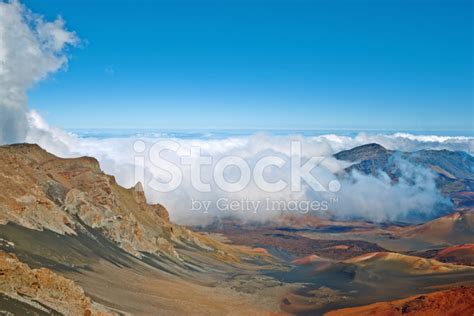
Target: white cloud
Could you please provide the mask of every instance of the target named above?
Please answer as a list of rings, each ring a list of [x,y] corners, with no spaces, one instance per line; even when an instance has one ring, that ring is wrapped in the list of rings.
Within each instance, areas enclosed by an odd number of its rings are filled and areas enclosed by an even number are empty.
[[[349,219],[358,218],[379,222],[386,221],[408,220],[412,218],[428,218],[437,215],[439,208],[444,208],[450,204],[449,200],[442,196],[436,186],[434,173],[427,169],[399,159],[397,164],[401,171],[401,176],[395,184],[386,174],[381,172],[376,176],[366,175],[355,171],[341,181],[341,189],[338,193],[338,203],[334,204],[334,212],[341,218]]]
[[[143,140],[149,149],[153,143],[163,140],[177,141],[181,146],[177,153],[169,153],[165,158],[180,166],[183,173],[183,183],[175,190],[168,193],[158,193],[145,184],[145,192],[150,202],[164,204],[168,209],[173,220],[187,224],[200,224],[213,220],[214,216],[225,216],[230,214],[249,220],[270,220],[280,215],[280,212],[223,212],[211,207],[210,214],[190,211],[192,199],[211,201],[213,207],[221,197],[235,200],[248,199],[264,203],[266,199],[285,201],[327,200],[331,196],[338,197],[338,202],[330,205],[330,211],[339,218],[358,218],[376,221],[397,220],[410,218],[411,213],[429,217],[436,214],[437,206],[447,202],[436,187],[433,173],[425,168],[413,165],[405,161],[399,161],[398,164],[402,171],[402,176],[397,183],[393,183],[385,173],[374,176],[353,173],[342,178],[338,175],[348,164],[330,157],[336,152],[376,141],[383,144],[390,144],[393,150],[405,150],[409,148],[439,148],[446,146],[452,149],[461,149],[472,144],[473,138],[467,138],[462,141],[456,138],[446,139],[441,142],[420,143],[419,139],[411,137],[379,134],[370,136],[361,134],[353,137],[332,135],[324,135],[316,137],[290,136],[274,136],[266,134],[259,134],[248,136],[217,138],[180,138],[161,135],[136,136],[113,138],[82,138],[48,126],[35,111],[29,114],[30,129],[26,140],[36,143],[59,156],[70,157],[85,155],[96,157],[105,171],[115,176],[119,184],[131,188],[135,183],[134,151],[133,146],[136,140]],[[242,191],[234,193],[222,192],[213,181],[211,167],[203,167],[202,182],[211,183],[213,190],[209,193],[200,193],[191,186],[189,167],[180,165],[180,157],[188,155],[191,145],[200,147],[203,155],[212,156],[214,164],[222,157],[231,155],[242,157],[253,167],[260,157],[269,155],[281,157],[289,161],[291,140],[299,140],[302,144],[304,157],[322,156],[327,158],[311,172],[325,185],[337,178],[341,180],[341,190],[335,194],[314,191],[304,185],[302,192],[292,192],[289,187],[278,193],[268,193],[261,190],[252,182]],[[265,174],[271,182],[279,178],[290,182],[290,169],[288,164],[277,170],[271,170]],[[147,181],[162,174],[148,164],[145,171]],[[237,175],[230,173],[231,178]]]
[[[7,143],[24,141],[27,129],[27,101],[26,92],[33,85],[44,78],[49,74],[55,72],[65,66],[67,62],[67,58],[64,52],[64,47],[77,43],[75,34],[64,30],[64,21],[60,18],[52,22],[47,22],[40,16],[34,14],[16,0],[11,2],[0,2],[0,143]]]

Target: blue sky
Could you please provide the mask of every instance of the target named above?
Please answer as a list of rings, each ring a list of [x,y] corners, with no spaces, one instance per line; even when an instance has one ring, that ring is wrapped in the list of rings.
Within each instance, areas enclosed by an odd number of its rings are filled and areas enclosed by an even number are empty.
[[[82,41],[81,46],[70,50],[71,59],[67,70],[54,75],[30,91],[30,107],[38,109],[52,125],[68,128],[241,129],[308,129],[473,130],[473,10],[471,1],[446,0],[398,1],[385,0],[375,1],[155,1],[29,0],[23,2],[33,11],[53,20],[58,14],[63,17],[69,30],[75,31]]]

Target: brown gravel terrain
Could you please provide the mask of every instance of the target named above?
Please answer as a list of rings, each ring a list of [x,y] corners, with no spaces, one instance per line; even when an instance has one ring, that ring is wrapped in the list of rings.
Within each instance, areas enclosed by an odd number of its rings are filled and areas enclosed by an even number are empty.
[[[435,292],[423,295],[416,295],[408,298],[390,302],[381,302],[359,307],[347,308],[334,311],[324,314],[327,316],[346,316],[369,315],[385,316],[406,315],[429,316],[469,316],[474,314],[474,288],[470,287],[459,287],[448,290]]]

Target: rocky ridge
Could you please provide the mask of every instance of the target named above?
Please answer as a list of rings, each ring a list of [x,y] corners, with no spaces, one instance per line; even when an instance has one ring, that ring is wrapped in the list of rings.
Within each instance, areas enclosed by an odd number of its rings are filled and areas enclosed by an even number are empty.
[[[14,145],[0,146],[0,224],[14,223],[23,227],[39,231],[48,230],[59,234],[76,236],[79,232],[87,232],[86,228],[95,230],[133,256],[141,258],[144,253],[166,256],[178,261],[181,260],[175,246],[187,246],[214,253],[220,257],[228,257],[233,260],[241,249],[218,243],[204,235],[193,232],[184,227],[170,223],[166,208],[159,204],[151,205],[147,203],[141,184],[128,189],[117,184],[114,177],[103,173],[96,159],[89,157],[72,158],[68,159],[56,157],[36,145],[30,144],[18,144]]]
[[[54,312],[66,315],[93,315],[102,316],[115,314],[94,302],[90,298],[85,295],[83,289],[70,280],[58,275],[50,270],[44,268],[36,269],[32,269],[27,265],[19,261],[15,255],[0,252],[0,292],[14,300],[22,302],[32,307],[50,314]]]

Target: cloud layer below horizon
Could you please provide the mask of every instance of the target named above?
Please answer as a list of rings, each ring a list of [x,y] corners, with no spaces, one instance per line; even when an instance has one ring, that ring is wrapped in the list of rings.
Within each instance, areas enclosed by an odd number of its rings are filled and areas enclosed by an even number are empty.
[[[437,149],[463,150],[472,153],[472,145],[474,140],[468,137],[448,137],[441,140],[434,136],[418,136],[406,134],[360,134],[353,137],[332,134],[309,137],[298,135],[277,136],[263,133],[246,136],[229,136],[217,138],[176,137],[155,135],[139,135],[123,137],[92,137],[82,138],[74,134],[48,126],[36,112],[32,111],[27,115],[30,126],[26,141],[39,144],[50,152],[63,157],[92,156],[98,159],[104,171],[115,176],[119,184],[129,188],[135,185],[136,177],[134,161],[137,156],[134,147],[135,141],[144,141],[146,150],[144,157],[155,142],[172,140],[180,145],[179,151],[166,154],[166,159],[180,166],[183,176],[183,181],[177,189],[167,193],[157,192],[147,185],[151,179],[164,179],[163,171],[145,161],[145,192],[150,203],[162,203],[168,208],[171,218],[179,223],[193,225],[210,223],[217,217],[232,216],[251,221],[261,221],[272,220],[290,211],[260,211],[256,213],[250,211],[224,212],[216,208],[219,199],[260,201],[262,206],[267,199],[278,201],[327,201],[336,196],[338,202],[329,205],[330,214],[340,219],[361,219],[379,222],[411,220],[416,219],[412,214],[417,214],[424,218],[436,216],[442,208],[448,205],[449,201],[441,195],[435,184],[435,176],[431,170],[403,161],[397,162],[404,175],[394,184],[385,173],[374,176],[354,173],[341,176],[341,172],[350,164],[335,159],[331,156],[339,151],[374,142],[385,145],[388,149],[407,151],[432,148]],[[212,175],[212,168],[203,169],[202,176],[203,182],[211,184],[212,192],[204,193],[197,191],[191,184],[189,167],[180,165],[180,158],[189,155],[191,146],[201,147],[202,155],[212,157],[213,165],[222,158],[228,156],[237,156],[243,158],[253,169],[257,161],[264,156],[270,155],[279,157],[286,161],[290,159],[290,143],[296,140],[301,142],[303,150],[303,161],[315,156],[324,157],[324,161],[313,169],[312,174],[326,186],[332,180],[338,179],[342,184],[339,192],[316,192],[303,182],[302,192],[292,192],[289,187],[277,193],[267,193],[258,188],[253,181],[240,192],[232,193],[225,192],[217,187]],[[270,183],[281,178],[289,183],[290,171],[288,164],[277,170],[271,168],[265,175]],[[192,210],[192,199],[202,201],[211,201],[211,206],[208,213]],[[238,178],[241,173],[231,170],[227,175],[228,179]]]

